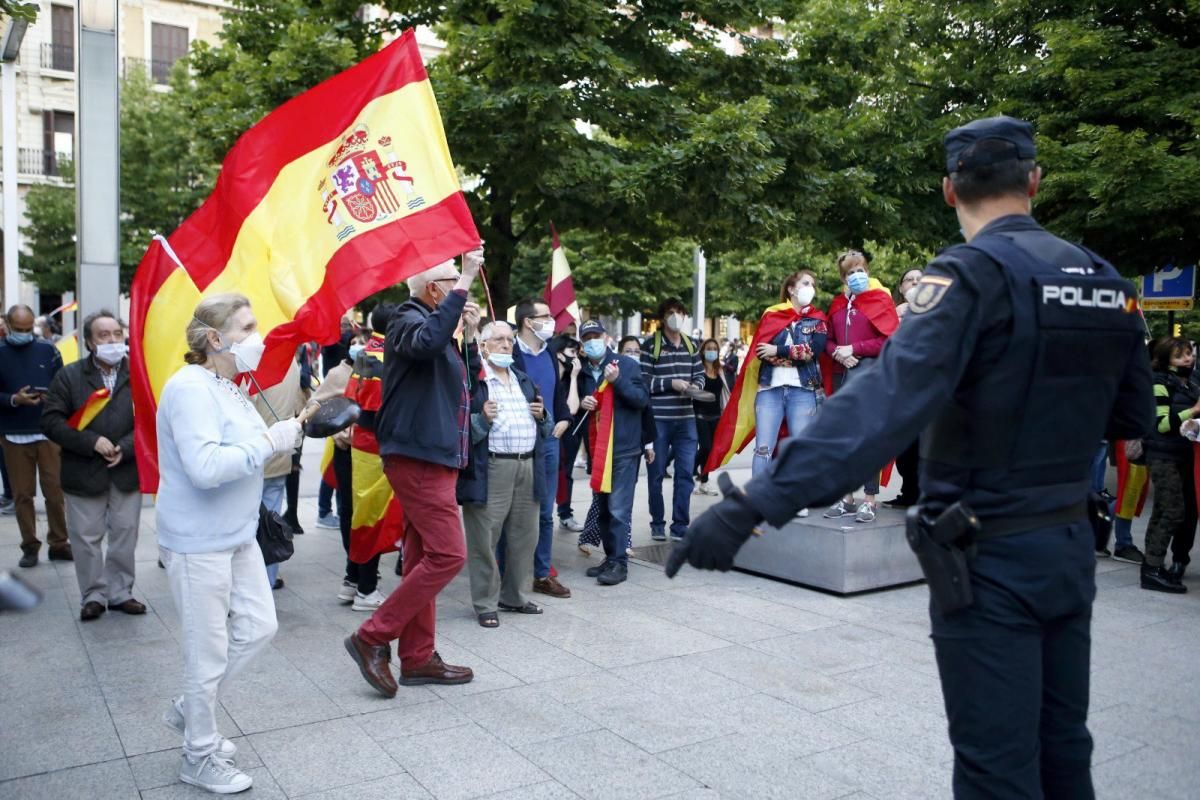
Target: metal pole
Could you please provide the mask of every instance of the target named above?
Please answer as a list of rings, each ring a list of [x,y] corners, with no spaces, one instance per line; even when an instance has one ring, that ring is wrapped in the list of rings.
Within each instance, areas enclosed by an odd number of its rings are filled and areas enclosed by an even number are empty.
[[[116,312],[118,307],[120,250],[119,231],[119,94],[116,1],[112,0],[84,0],[80,6],[78,33],[77,84],[78,97],[76,177],[77,197],[77,251],[78,319],[102,308]]]
[[[696,246],[694,253],[694,326],[701,331],[701,338],[705,336],[704,325],[706,317],[706,259],[702,247]]]
[[[0,93],[3,97],[2,122],[2,140],[3,200],[3,247],[4,309],[20,302],[18,261],[19,253],[19,222],[17,188],[18,184],[17,106],[16,97],[16,63],[3,62],[0,80]]]

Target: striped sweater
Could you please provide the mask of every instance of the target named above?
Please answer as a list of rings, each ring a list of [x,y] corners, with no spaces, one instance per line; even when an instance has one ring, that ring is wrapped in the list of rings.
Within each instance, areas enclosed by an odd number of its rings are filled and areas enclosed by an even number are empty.
[[[1196,416],[1192,409],[1200,398],[1200,387],[1172,371],[1170,372],[1155,372],[1153,390],[1156,407],[1156,428],[1144,441],[1147,456],[1151,458],[1175,460],[1191,460],[1193,444],[1180,435],[1180,423]]]
[[[694,410],[691,398],[681,394],[672,387],[672,380],[681,379],[700,389],[704,386],[704,372],[701,359],[700,349],[692,339],[683,334],[679,345],[674,345],[659,331],[643,340],[641,347],[641,363],[644,380],[649,389],[655,421],[694,419]]]

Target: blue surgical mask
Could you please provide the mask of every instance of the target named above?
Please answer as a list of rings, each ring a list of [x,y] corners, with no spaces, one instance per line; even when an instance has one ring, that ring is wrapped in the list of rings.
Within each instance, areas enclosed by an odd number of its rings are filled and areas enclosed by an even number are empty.
[[[356,361],[358,356],[362,353],[365,348],[365,345],[351,345],[349,348],[349,357],[351,361]]]
[[[584,342],[582,346],[584,352],[587,357],[593,360],[598,360],[603,357],[607,349],[603,339],[599,338],[595,338]]]
[[[867,274],[862,272],[854,272],[847,279],[847,284],[850,290],[854,294],[858,294],[868,289],[869,283],[869,278]]]
[[[11,332],[7,335],[6,339],[9,344],[20,347],[30,344],[34,339],[34,334],[31,332]]]
[[[706,350],[703,355],[704,360],[710,362],[714,362],[718,359],[719,355],[719,351]]]
[[[489,353],[488,358],[489,362],[496,367],[506,369],[512,366],[513,360],[513,356],[508,353]]]

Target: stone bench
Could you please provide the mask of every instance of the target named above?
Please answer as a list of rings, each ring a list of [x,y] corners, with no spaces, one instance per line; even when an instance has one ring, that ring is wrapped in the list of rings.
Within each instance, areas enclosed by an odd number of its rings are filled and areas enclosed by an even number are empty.
[[[868,524],[855,523],[853,517],[830,520],[822,517],[823,509],[812,509],[809,518],[795,518],[780,529],[766,527],[764,535],[752,537],[740,550],[734,564],[738,569],[841,594],[869,591],[923,580],[916,558],[906,542],[903,511],[878,508],[876,521]]]

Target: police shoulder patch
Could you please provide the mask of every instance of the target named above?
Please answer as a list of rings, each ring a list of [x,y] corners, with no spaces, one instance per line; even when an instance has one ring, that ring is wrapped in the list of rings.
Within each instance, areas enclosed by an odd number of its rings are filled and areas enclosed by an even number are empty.
[[[930,311],[940,303],[954,283],[952,278],[936,275],[924,275],[913,289],[909,303],[909,309],[912,313],[919,314]]]

